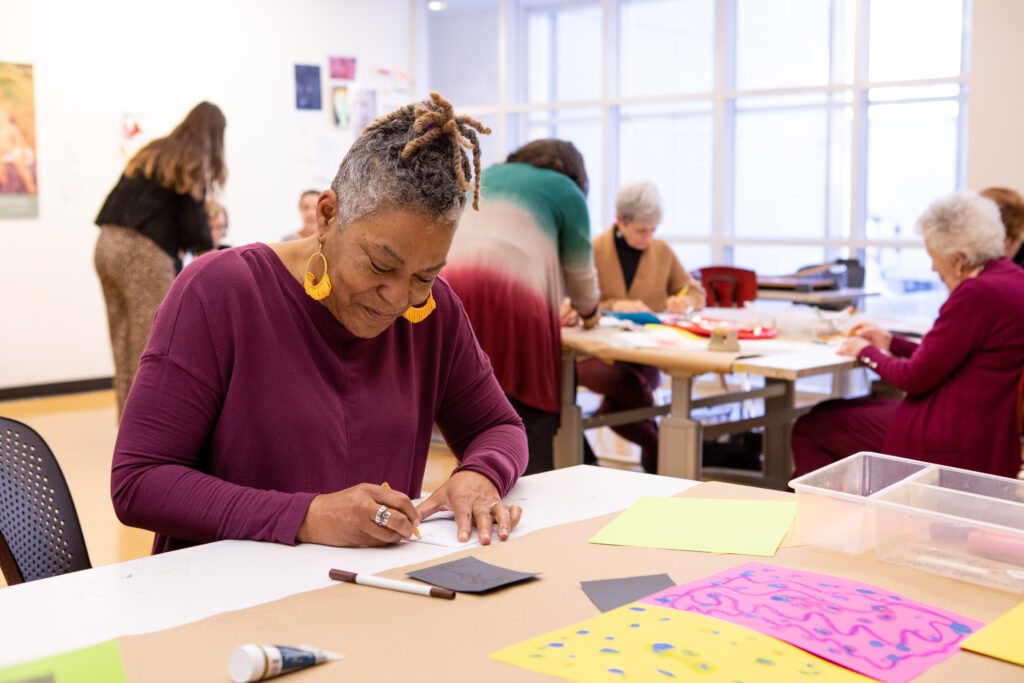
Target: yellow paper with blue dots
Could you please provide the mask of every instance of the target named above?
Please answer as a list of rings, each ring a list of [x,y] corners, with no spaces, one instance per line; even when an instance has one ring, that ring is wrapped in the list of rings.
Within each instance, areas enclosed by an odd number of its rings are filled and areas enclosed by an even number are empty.
[[[868,683],[871,679],[826,661],[788,644],[752,630],[698,614],[632,603],[574,625],[520,643],[491,654],[492,658],[538,672],[576,681],[665,681],[695,679],[709,683],[802,683],[849,682]]]

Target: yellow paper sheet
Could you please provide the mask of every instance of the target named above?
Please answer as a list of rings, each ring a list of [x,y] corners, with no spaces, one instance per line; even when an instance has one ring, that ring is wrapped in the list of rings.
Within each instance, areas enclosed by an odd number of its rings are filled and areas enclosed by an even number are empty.
[[[960,644],[961,648],[1022,665],[1024,665],[1024,620],[1024,603],[1021,603],[966,639]]]
[[[783,642],[745,628],[698,614],[632,603],[588,620],[520,643],[491,654],[494,659],[535,671],[575,681],[662,681],[698,679],[705,683],[734,683],[742,680],[750,683],[847,682],[866,683],[872,680],[819,658]]]
[[[15,683],[23,681],[44,681],[55,683],[94,683],[100,681],[104,683],[126,683],[127,679],[124,670],[118,644],[114,639],[93,646],[41,659],[0,670],[0,683]]]
[[[589,540],[593,543],[764,556],[773,556],[796,514],[796,503],[789,501],[726,500],[719,499],[642,497]]]

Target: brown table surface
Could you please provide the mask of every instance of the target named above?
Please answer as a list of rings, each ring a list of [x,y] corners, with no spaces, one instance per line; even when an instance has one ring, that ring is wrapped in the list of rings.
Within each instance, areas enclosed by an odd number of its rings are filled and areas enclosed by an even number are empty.
[[[611,514],[537,531],[510,542],[460,551],[446,560],[469,555],[508,568],[541,573],[539,579],[482,596],[461,594],[451,601],[344,583],[239,611],[222,614],[191,624],[159,632],[118,639],[130,683],[151,681],[228,682],[227,663],[231,650],[243,643],[309,644],[346,654],[347,658],[288,675],[282,682],[345,681],[539,681],[556,679],[490,659],[488,654],[531,637],[595,616],[599,613],[580,588],[580,581],[666,572],[677,584],[694,580],[752,560],[857,579],[988,623],[1022,600],[1017,596],[874,560],[872,551],[858,557],[807,546],[783,547],[771,558],[589,544],[587,540],[618,513]],[[913,680],[917,683],[951,682],[1020,683],[1024,678],[1024,668],[964,650]],[[679,495],[763,499],[792,495],[730,484],[705,483]],[[401,579],[408,570],[439,563],[435,560],[385,572],[381,575]]]
[[[757,276],[757,282],[758,288],[773,289],[795,289],[799,287],[806,287],[812,289],[828,289],[834,287],[834,282],[832,279],[801,276]]]

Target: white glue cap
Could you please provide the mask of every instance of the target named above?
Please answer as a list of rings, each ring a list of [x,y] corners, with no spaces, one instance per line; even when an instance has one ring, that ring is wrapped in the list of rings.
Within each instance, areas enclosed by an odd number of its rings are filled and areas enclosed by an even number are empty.
[[[263,679],[267,672],[268,664],[267,658],[261,647],[255,644],[246,644],[236,648],[230,656],[228,666],[230,676],[234,683],[251,683]]]

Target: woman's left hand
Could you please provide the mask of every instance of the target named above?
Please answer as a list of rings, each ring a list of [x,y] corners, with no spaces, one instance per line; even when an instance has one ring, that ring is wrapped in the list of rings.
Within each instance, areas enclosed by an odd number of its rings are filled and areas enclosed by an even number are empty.
[[[423,520],[439,511],[452,511],[457,525],[457,537],[460,542],[468,541],[475,524],[481,545],[490,545],[493,522],[497,523],[499,539],[506,540],[521,518],[522,510],[518,505],[507,506],[503,503],[494,484],[484,476],[476,472],[465,470],[454,474],[428,498],[416,507]]]
[[[666,299],[665,309],[669,314],[686,314],[693,311],[694,307],[690,300],[685,297],[671,296]]]
[[[846,338],[837,352],[840,355],[848,356],[856,358],[862,350],[871,344],[867,339],[857,336]]]

